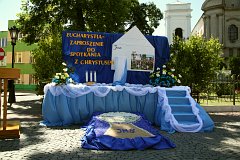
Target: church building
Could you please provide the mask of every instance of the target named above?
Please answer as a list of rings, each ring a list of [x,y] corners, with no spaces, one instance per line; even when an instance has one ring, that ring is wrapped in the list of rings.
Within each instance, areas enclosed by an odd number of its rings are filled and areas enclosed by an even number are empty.
[[[236,56],[240,57],[240,41],[239,37],[240,27],[240,0],[205,0],[205,1],[202,5],[202,11],[204,12],[202,16],[199,20],[198,22],[193,29],[192,34],[193,35],[201,35],[208,39],[211,37],[218,38],[221,44],[222,42],[223,46],[223,49],[224,57],[236,57]]]
[[[170,44],[172,43],[174,34],[175,35],[177,35],[182,38],[187,38],[190,36],[191,32],[191,14],[192,10],[191,7],[191,3],[187,3],[181,2],[177,0],[176,2],[172,3],[166,5],[165,18],[165,24],[166,32],[165,34],[168,38]]]

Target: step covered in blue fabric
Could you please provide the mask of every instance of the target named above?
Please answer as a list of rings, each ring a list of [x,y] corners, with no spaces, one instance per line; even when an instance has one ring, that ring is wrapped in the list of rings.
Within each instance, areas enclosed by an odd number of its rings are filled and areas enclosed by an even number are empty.
[[[172,105],[174,104],[170,105],[171,109],[172,109],[172,113],[181,112],[185,112],[192,113],[192,106],[190,105]]]
[[[173,114],[176,120],[179,121],[185,121],[198,122],[197,117],[192,113],[180,112],[175,113]]]
[[[186,91],[184,90],[166,90],[166,93],[167,97],[185,97],[186,95]]]
[[[186,130],[186,132],[192,132],[190,131],[196,132],[193,130],[196,128],[190,126],[197,126],[202,124],[202,128],[197,132],[207,132],[212,131],[214,127],[214,123],[210,117],[203,108],[190,97],[188,92],[190,91],[186,86],[186,90],[182,89],[184,87],[180,86],[179,89],[175,86],[174,88],[167,88],[166,90],[166,94],[168,102],[169,107],[171,108],[171,112],[178,124],[183,125],[189,126],[189,129],[188,127],[184,127]],[[171,125],[169,121],[165,122],[167,121],[165,120],[169,118],[164,116],[167,112],[164,111],[166,110],[162,110],[161,115],[161,129],[167,131],[171,133],[175,131],[173,127]],[[197,107],[199,109],[199,113],[198,116],[193,113],[193,107]],[[202,120],[203,121],[199,121],[198,117],[199,115]],[[192,105],[192,99],[194,102]]]
[[[190,105],[189,99],[185,97],[168,97],[169,106],[170,105]]]

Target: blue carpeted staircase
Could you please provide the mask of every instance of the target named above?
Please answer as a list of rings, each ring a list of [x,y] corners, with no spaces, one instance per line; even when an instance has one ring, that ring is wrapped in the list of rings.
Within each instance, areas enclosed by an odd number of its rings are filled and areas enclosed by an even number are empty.
[[[197,117],[194,114],[192,110],[192,107],[190,103],[189,98],[186,97],[186,91],[184,90],[177,90],[179,91],[173,90],[166,90],[166,94],[168,98],[168,101],[172,111],[172,113],[179,124],[190,125],[195,124],[199,124]]]

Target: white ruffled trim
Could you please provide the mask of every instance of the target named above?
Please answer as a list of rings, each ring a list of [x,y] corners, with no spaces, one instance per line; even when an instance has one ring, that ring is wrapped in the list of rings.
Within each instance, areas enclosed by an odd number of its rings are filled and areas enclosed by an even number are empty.
[[[61,94],[63,94],[68,97],[74,98],[88,94],[92,92],[93,92],[95,96],[101,97],[105,97],[111,90],[114,91],[121,91],[125,89],[129,94],[136,96],[143,96],[149,93],[156,93],[157,91],[157,87],[154,87],[139,85],[126,84],[126,86],[124,86],[118,85],[114,86],[103,84],[96,84],[92,86],[88,86],[84,84],[75,84],[59,85],[59,86],[54,83],[50,83],[46,85],[45,84],[44,91],[45,96],[48,90],[50,91],[52,95],[57,96],[58,96]]]

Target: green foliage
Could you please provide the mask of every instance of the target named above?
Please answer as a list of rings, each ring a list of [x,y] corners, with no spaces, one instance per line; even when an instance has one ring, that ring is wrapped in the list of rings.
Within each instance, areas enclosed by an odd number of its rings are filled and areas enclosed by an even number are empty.
[[[218,95],[216,96],[221,97],[223,95],[232,95],[233,93],[233,86],[232,79],[233,81],[233,76],[231,76],[231,72],[230,72],[227,70],[219,70],[221,71],[217,71],[216,77],[213,81],[213,86],[214,92]]]
[[[49,36],[44,39],[41,39],[38,43],[39,47],[38,48],[34,50],[32,54],[35,61],[33,65],[35,72],[34,76],[38,82],[37,89],[38,94],[42,94],[43,89],[44,85],[50,82],[51,82],[51,78],[55,75],[56,72],[60,72],[63,68],[61,64],[62,62],[62,50],[61,46],[62,42],[60,35],[53,34],[49,34]]]
[[[170,65],[175,67],[177,73],[182,75],[182,84],[187,86],[191,86],[194,92],[198,93],[204,91],[206,87],[211,81],[214,77],[216,69],[218,71],[219,64],[222,60],[221,56],[222,52],[222,46],[217,39],[212,38],[206,41],[203,37],[196,36],[192,36],[187,40],[183,40],[177,37],[176,36],[173,43],[171,46],[171,59],[169,63]]]
[[[19,14],[18,24],[20,27],[22,33],[26,35],[25,41],[31,44],[39,41],[43,37],[47,37],[51,32],[51,28],[55,26],[64,26],[62,29],[86,31],[105,32],[112,32],[123,33],[131,28],[135,25],[145,34],[152,34],[154,30],[158,27],[160,21],[163,17],[161,12],[154,3],[144,3],[140,4],[137,0],[72,0],[41,0],[43,1],[35,0],[27,0],[22,7],[22,13]]]
[[[231,73],[235,75],[237,79],[237,77],[238,77],[240,81],[240,57],[231,57],[230,59],[229,66],[231,70]]]

